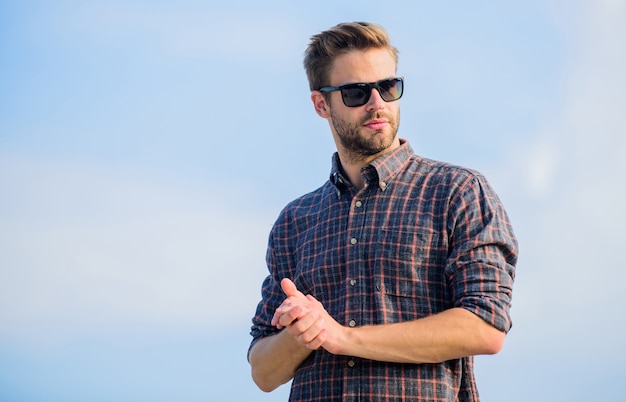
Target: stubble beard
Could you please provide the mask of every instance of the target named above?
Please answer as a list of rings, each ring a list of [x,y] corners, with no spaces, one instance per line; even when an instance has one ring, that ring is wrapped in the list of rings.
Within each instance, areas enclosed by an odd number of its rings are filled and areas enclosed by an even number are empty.
[[[381,153],[392,146],[397,134],[399,122],[399,111],[395,117],[386,116],[379,112],[371,113],[360,121],[355,124],[338,116],[331,110],[332,123],[340,143],[348,158],[353,162],[357,162]],[[384,130],[378,130],[366,136],[361,133],[363,129],[362,125],[368,121],[374,119],[382,118],[386,117],[389,122],[388,133],[386,136]]]

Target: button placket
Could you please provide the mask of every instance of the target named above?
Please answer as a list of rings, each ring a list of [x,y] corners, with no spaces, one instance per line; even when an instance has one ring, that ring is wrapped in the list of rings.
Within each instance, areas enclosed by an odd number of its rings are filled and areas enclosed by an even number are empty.
[[[347,287],[346,310],[344,320],[345,325],[350,328],[356,328],[361,318],[359,308],[361,304],[359,291],[360,265],[359,261],[362,257],[359,245],[366,220],[365,201],[361,196],[368,197],[367,185],[365,191],[361,190],[360,194],[353,199],[352,203],[350,223],[348,229],[349,254],[352,258],[350,260],[347,272],[348,277],[347,281],[348,289]],[[350,357],[346,362],[347,368],[353,370],[358,370],[357,359]]]

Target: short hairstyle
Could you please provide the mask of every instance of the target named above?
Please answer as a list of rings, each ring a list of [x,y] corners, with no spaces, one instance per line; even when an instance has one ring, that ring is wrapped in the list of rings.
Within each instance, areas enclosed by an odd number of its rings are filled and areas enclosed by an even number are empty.
[[[398,50],[391,45],[389,36],[382,26],[366,22],[351,22],[349,23],[341,23],[329,29],[311,37],[311,41],[305,52],[304,59],[304,66],[311,91],[330,85],[329,79],[330,69],[336,57],[354,50],[366,50],[374,48],[384,48],[388,50],[397,66],[398,56]]]

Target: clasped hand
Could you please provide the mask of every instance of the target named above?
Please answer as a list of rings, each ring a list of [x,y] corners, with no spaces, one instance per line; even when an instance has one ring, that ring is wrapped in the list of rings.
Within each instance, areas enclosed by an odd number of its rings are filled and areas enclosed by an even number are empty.
[[[281,281],[281,288],[287,297],[274,313],[271,323],[280,329],[286,328],[290,336],[309,349],[316,350],[322,347],[331,353],[340,354],[340,344],[345,328],[332,318],[319,301],[310,295],[305,295],[297,289],[294,283],[286,278]]]

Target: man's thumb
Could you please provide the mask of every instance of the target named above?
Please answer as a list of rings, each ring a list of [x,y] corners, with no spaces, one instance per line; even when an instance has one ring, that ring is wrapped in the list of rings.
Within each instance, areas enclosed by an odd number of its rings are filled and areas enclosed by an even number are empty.
[[[287,297],[293,296],[297,296],[299,295],[304,296],[297,288],[291,279],[285,278],[281,280],[281,287],[283,291]]]

